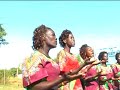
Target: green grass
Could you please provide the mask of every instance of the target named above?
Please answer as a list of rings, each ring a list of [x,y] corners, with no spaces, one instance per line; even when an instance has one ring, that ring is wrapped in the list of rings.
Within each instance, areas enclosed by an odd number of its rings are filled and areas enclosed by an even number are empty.
[[[0,85],[0,90],[24,90],[24,88],[20,87],[21,86],[11,85]]]
[[[10,81],[8,83],[7,81],[5,85],[1,84],[0,85],[0,90],[24,90],[24,89],[22,85],[22,79],[20,79],[16,77],[14,77],[16,78],[12,77],[8,80]]]

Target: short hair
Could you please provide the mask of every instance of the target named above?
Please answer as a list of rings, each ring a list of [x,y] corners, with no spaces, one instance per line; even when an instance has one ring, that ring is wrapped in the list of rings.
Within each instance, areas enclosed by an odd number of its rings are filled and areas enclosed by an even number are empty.
[[[115,56],[116,61],[117,60],[119,55],[120,55],[120,52],[117,52]]]
[[[43,47],[43,43],[45,36],[45,35],[48,29],[49,31],[49,29],[52,30],[51,28],[44,26],[46,25],[42,25],[38,27],[34,30],[33,35],[33,39],[32,37],[33,42],[33,46],[32,47],[34,51],[34,49],[37,50],[42,47]]]
[[[80,49],[80,55],[84,60],[86,56],[86,48],[89,47],[91,47],[86,44],[83,44]]]
[[[59,43],[61,47],[64,47],[65,45],[66,44],[62,41],[68,38],[70,33],[71,34],[73,33],[71,31],[66,29],[65,31],[64,29],[59,38]]]
[[[109,54],[105,51],[103,51],[99,53],[98,58],[100,60],[102,60],[104,55],[105,54]]]

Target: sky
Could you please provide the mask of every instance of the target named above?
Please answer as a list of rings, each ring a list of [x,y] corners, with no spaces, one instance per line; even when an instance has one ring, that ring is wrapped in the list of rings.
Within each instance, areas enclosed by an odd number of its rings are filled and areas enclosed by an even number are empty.
[[[16,67],[21,63],[22,63],[25,57],[30,55],[33,51],[31,47],[32,46],[32,42],[33,32],[35,28],[43,24],[51,28],[55,31],[57,39],[60,35],[62,31],[66,29],[71,30],[75,38],[75,47],[72,48],[71,52],[75,54],[79,54],[79,49],[83,44],[87,44],[93,48],[97,56],[101,49],[104,50],[109,50],[109,48],[113,48],[115,50],[120,50],[120,45],[119,47],[120,39],[119,41],[120,25],[120,1],[0,1],[0,23],[4,25],[1,26],[6,30],[7,34],[7,36],[3,37],[10,43],[7,45],[1,45],[0,50],[0,68],[9,68]],[[53,58],[55,58],[58,52],[62,49],[58,43],[56,48],[51,50],[49,55]],[[110,59],[110,63],[114,63],[115,62],[114,57]]]

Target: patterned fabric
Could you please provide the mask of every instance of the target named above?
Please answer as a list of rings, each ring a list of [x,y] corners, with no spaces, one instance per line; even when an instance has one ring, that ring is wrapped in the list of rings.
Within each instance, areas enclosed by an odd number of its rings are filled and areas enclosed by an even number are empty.
[[[112,67],[114,75],[115,77],[115,75],[119,76],[120,79],[120,64],[116,63],[117,64],[113,64]],[[120,87],[120,80],[116,80],[118,81],[114,81],[114,83],[116,87]]]
[[[60,69],[58,64],[51,59],[47,57],[41,53],[37,51],[35,51],[30,57],[26,58],[23,64],[22,68],[23,82],[23,86],[26,87],[35,82],[39,80],[42,80],[40,81],[45,80],[50,81],[54,80],[58,77],[60,73]]]
[[[86,65],[86,66],[82,68],[81,72],[85,72],[87,74],[83,77],[86,78],[87,78],[95,76],[99,71],[99,69],[97,65],[95,65],[91,67],[91,65]],[[84,86],[84,90],[99,90],[99,87],[97,79],[99,77],[96,77],[94,78],[90,81],[85,81],[83,78]],[[97,63],[97,61],[95,57],[93,57],[89,60],[91,61],[96,60]]]
[[[95,78],[91,81],[89,81],[85,82],[85,90],[99,90],[99,85],[98,84],[97,77]],[[98,73],[98,69],[97,65],[95,65],[91,67],[87,72],[85,77],[87,78],[90,77],[94,76]],[[89,65],[85,66],[87,67],[83,67],[85,68],[89,67]]]
[[[100,69],[102,70],[102,74],[106,74],[106,76],[100,76],[99,79],[100,81],[99,82],[100,90],[114,90],[114,86],[112,80],[109,80],[113,77],[113,73],[111,67],[107,65],[108,66],[104,66],[100,65]],[[106,82],[106,80],[107,80],[107,81]]]
[[[80,67],[80,65],[76,57],[74,56],[76,55],[70,54],[68,53],[63,50],[62,50],[58,53],[57,58],[57,63],[59,64],[60,68],[61,71],[64,72],[70,72],[68,71],[73,70],[79,67]],[[78,80],[74,80],[68,83],[64,86],[61,87],[61,90],[83,90],[82,87],[80,79],[76,79]]]

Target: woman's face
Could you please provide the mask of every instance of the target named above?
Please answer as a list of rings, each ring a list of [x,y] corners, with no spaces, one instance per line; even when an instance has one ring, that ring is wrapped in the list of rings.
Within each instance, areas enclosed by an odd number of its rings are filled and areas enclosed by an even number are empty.
[[[102,61],[103,59],[106,63],[108,59],[108,54],[106,53],[104,53],[102,59]]]
[[[117,58],[117,63],[119,63],[120,65],[120,53]]]
[[[70,47],[74,47],[75,45],[75,40],[73,35],[71,34],[70,33],[67,39],[66,37],[66,41],[65,39],[67,45]]]
[[[91,58],[92,57],[94,56],[94,52],[92,48],[91,47],[87,47],[86,50],[86,57],[90,58],[89,57]]]
[[[55,48],[57,44],[57,41],[56,36],[53,30],[48,29],[45,35],[45,40],[47,45],[51,48]]]

